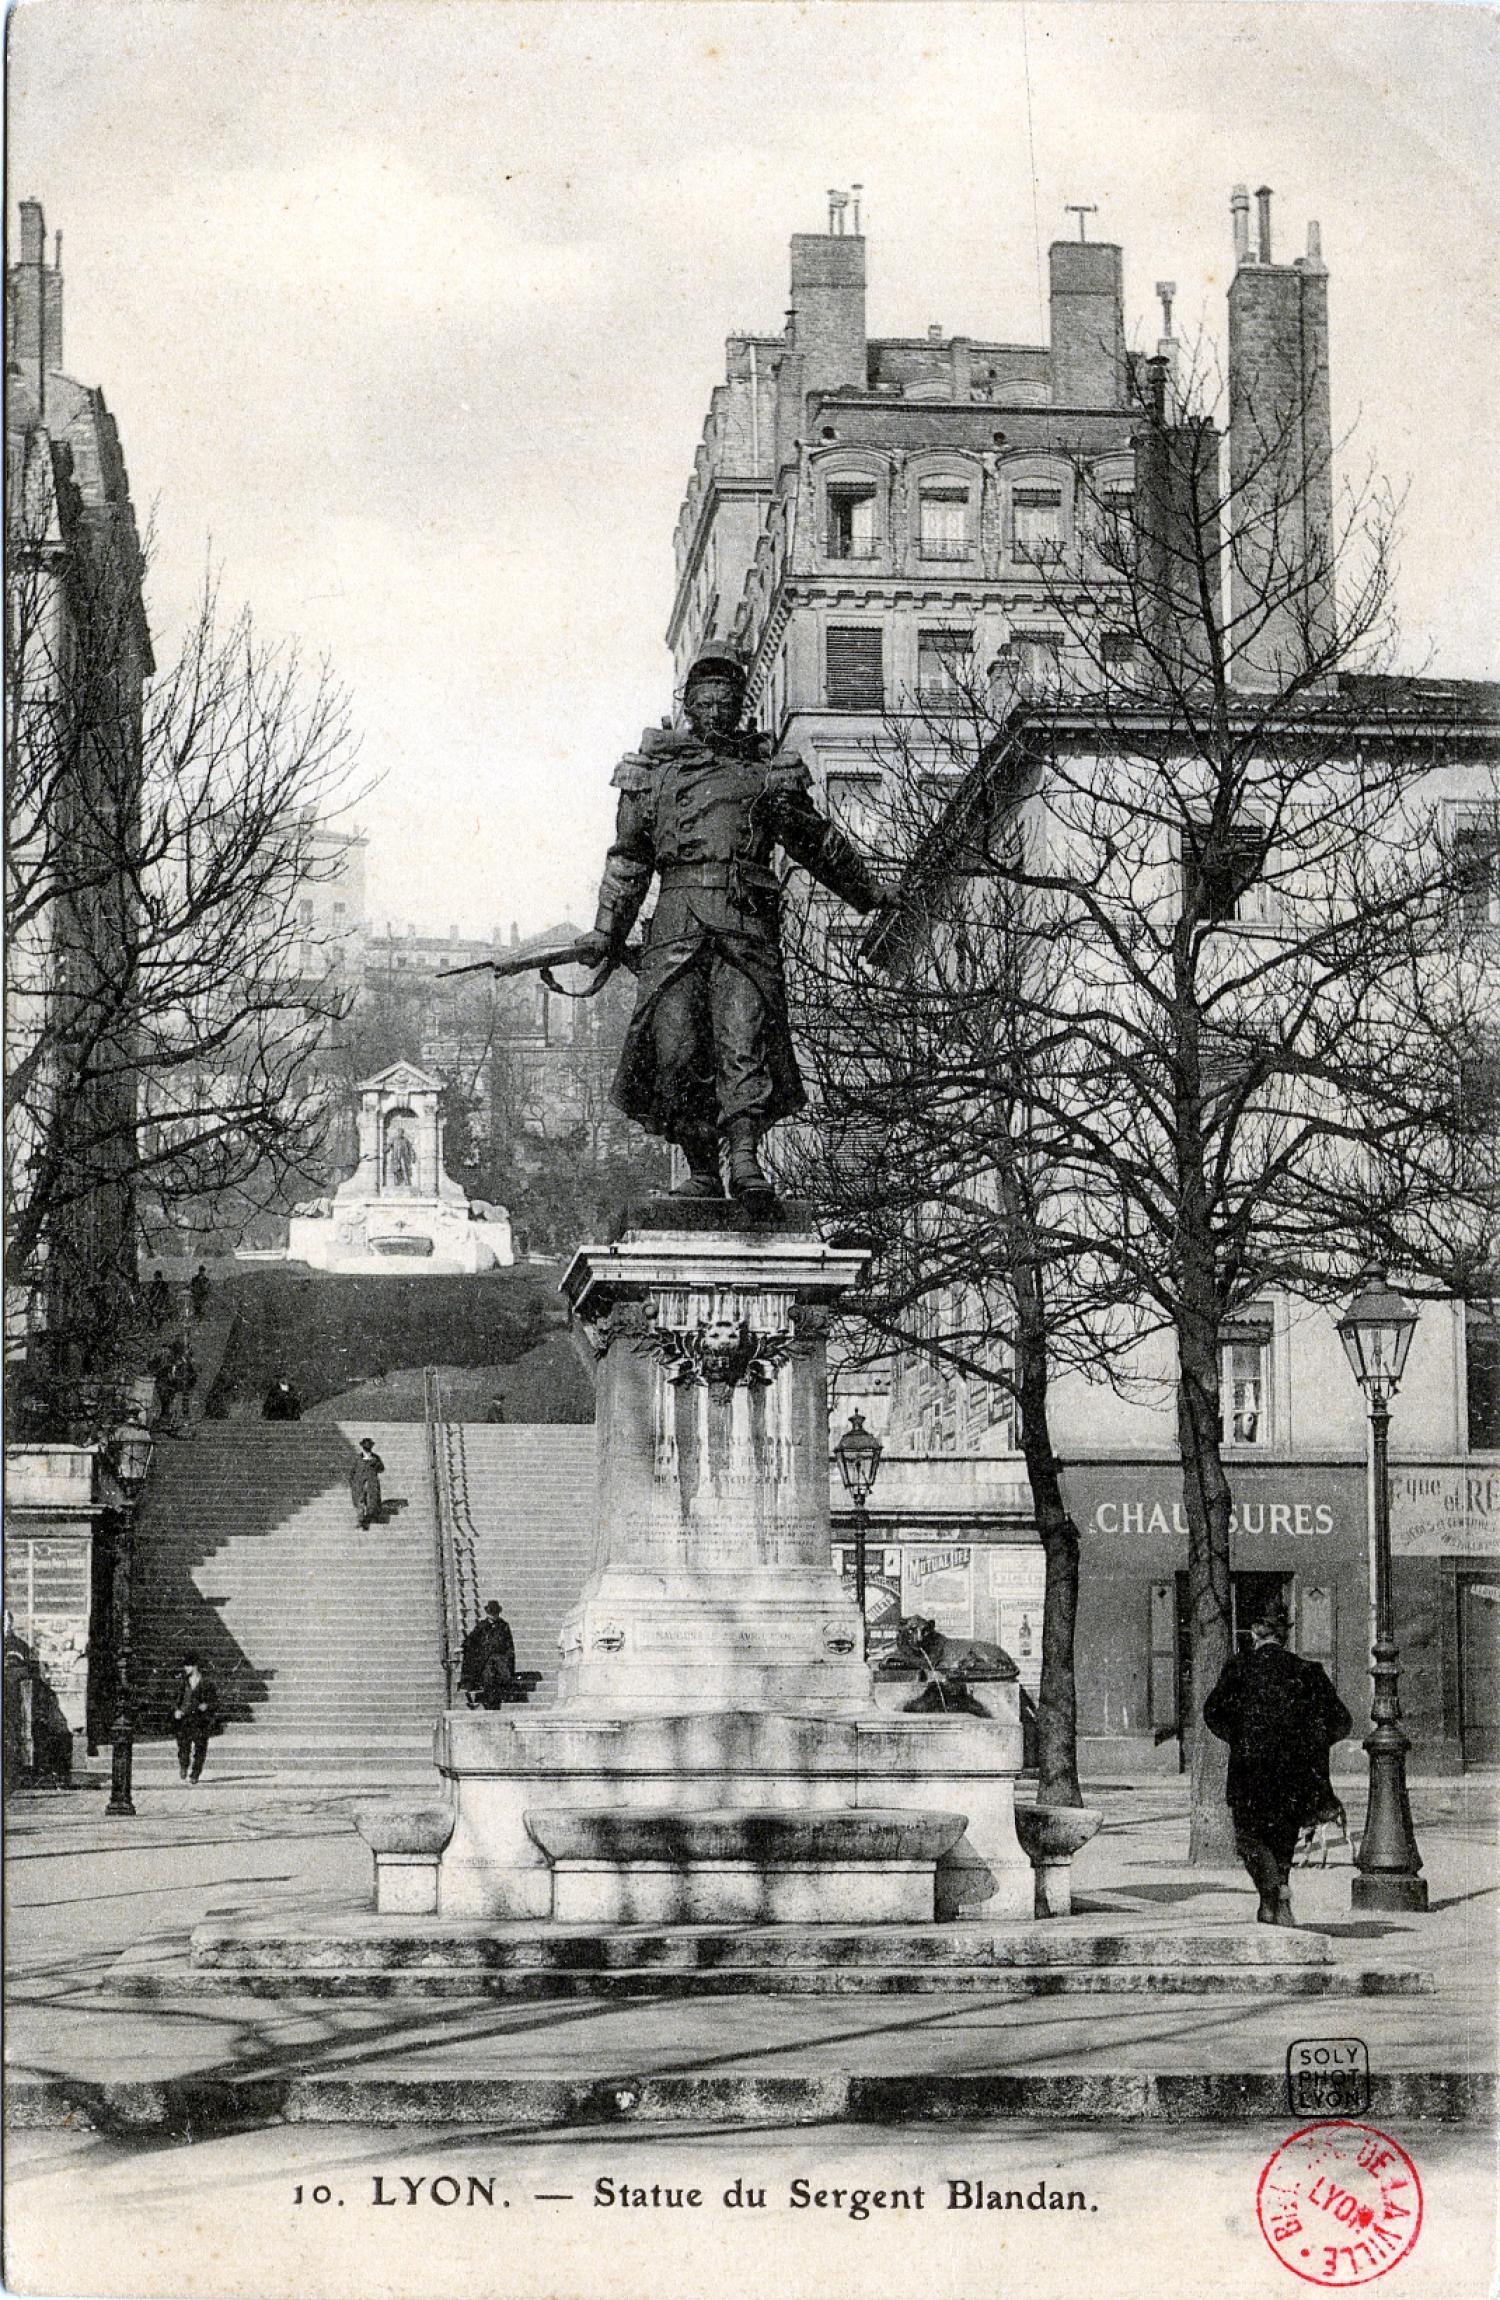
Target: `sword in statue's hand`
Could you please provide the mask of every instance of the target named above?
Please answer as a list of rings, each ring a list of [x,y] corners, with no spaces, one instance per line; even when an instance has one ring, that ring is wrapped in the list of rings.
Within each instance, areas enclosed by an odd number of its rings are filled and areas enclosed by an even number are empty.
[[[590,937],[584,940],[514,957],[482,960],[454,969],[439,970],[435,979],[448,979],[486,971],[496,978],[511,978],[534,972],[539,974],[546,987],[557,995],[575,999],[596,996],[621,965],[632,973],[639,973],[642,946],[638,943],[627,943],[606,949],[601,959],[597,939]],[[581,964],[594,970],[590,979],[581,990],[569,990],[556,979],[556,968]]]

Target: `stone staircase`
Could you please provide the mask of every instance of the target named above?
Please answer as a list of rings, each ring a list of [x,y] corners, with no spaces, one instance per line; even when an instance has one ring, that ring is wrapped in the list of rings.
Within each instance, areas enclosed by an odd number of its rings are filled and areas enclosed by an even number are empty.
[[[215,1751],[221,1761],[249,1755],[295,1771],[317,1766],[371,1779],[431,1764],[431,1732],[444,1698],[435,1536],[425,1431],[421,1424],[201,1424],[189,1440],[159,1444],[139,1522],[133,1597],[134,1683],[143,1733],[166,1731],[173,1674],[184,1650],[196,1650],[218,1687],[228,1728]],[[362,1533],[355,1522],[347,1482],[359,1437],[370,1436],[384,1461],[385,1522]]]
[[[195,1650],[219,1689],[228,1728],[210,1760],[210,1776],[238,1758],[299,1774],[314,1770],[370,1781],[430,1775],[432,1728],[445,1700],[433,1506],[423,1423],[199,1423],[190,1439],[158,1444],[138,1529],[133,1609],[134,1678],[145,1774],[176,1764],[166,1737],[173,1676],[184,1650]],[[519,1667],[542,1674],[535,1698],[547,1699],[555,1681],[558,1630],[588,1571],[593,1531],[594,1438],[591,1426],[449,1424],[443,1434],[472,1531],[473,1598],[499,1597],[514,1630]],[[354,1520],[346,1479],[360,1439],[368,1435],[385,1462],[386,1522],[361,1534]]]
[[[514,1633],[518,1668],[542,1673],[535,1699],[550,1700],[555,1687],[559,1631],[589,1572],[593,1547],[595,1503],[595,1434],[592,1426],[449,1423],[445,1432],[460,1525],[466,1515],[471,1529],[478,1600],[498,1598]]]

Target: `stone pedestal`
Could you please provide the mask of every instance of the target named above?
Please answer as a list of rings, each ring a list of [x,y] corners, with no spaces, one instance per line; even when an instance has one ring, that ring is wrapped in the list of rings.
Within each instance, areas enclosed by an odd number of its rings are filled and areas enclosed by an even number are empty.
[[[934,1912],[943,1919],[1029,1920],[1034,1914],[1033,1873],[1017,1839],[1013,1790],[1021,1759],[1018,1687],[996,1689],[1008,1697],[1009,1715],[998,1717],[862,1715],[832,1720],[752,1711],[684,1712],[668,1717],[590,1717],[543,1709],[499,1713],[452,1711],[438,1724],[436,1762],[454,1786],[456,1816],[439,1868],[439,1911],[445,1917],[553,1919],[557,1912],[553,1867],[530,1821],[565,1809],[687,1815],[750,1809],[802,1814],[897,1810],[960,1817],[963,1829],[936,1862]]]
[[[987,1688],[989,1714],[907,1714],[876,1706],[854,1597],[831,1563],[825,1329],[828,1311],[863,1272],[863,1252],[829,1246],[792,1220],[753,1224],[730,1205],[686,1207],[660,1201],[611,1244],[582,1249],[563,1280],[579,1326],[598,1358],[596,1539],[592,1568],[564,1630],[557,1702],[508,1714],[452,1712],[438,1726],[437,1763],[454,1784],[454,1825],[438,1869],[440,1918],[625,1923],[1030,1920],[1034,1903],[1031,1872],[1016,1837],[1012,1789],[1022,1756],[1015,1673]],[[635,1851],[600,1851],[601,1816],[613,1816]],[[871,1847],[905,1828],[918,1851],[871,1857]]]
[[[855,1604],[831,1561],[828,1512],[825,1326],[828,1309],[860,1275],[867,1257],[802,1234],[744,1227],[738,1230],[641,1229],[575,1256],[563,1288],[599,1360],[596,1416],[598,1533],[594,1567],[563,1632],[558,1707],[614,1715],[693,1709],[759,1708],[831,1716],[868,1709],[871,1687]]]

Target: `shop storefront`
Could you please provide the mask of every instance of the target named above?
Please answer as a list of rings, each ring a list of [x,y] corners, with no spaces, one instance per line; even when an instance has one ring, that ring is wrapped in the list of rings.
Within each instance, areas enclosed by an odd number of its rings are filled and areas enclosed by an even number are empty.
[[[1187,1606],[1187,1526],[1180,1469],[1171,1459],[1116,1458],[1074,1462],[1065,1473],[1065,1493],[1083,1537],[1077,1640],[1078,1718],[1084,1768],[1096,1777],[1177,1771],[1183,1760],[1183,1727],[1195,1712]],[[1500,1464],[1396,1463],[1391,1474],[1393,1581],[1404,1718],[1412,1737],[1414,1774],[1500,1762]],[[928,1614],[948,1635],[997,1642],[1014,1656],[1030,1693],[1038,1692],[1045,1571],[1022,1468],[1010,1462],[927,1456],[883,1464],[868,1520],[867,1597],[873,1651],[888,1646],[903,1615]],[[1252,1610],[1269,1594],[1281,1598],[1291,1619],[1293,1648],[1327,1667],[1356,1723],[1335,1764],[1345,1772],[1361,1770],[1370,1699],[1371,1596],[1366,1464],[1359,1458],[1320,1461],[1230,1461],[1233,1632],[1244,1638]],[[834,1561],[853,1579],[853,1521],[842,1493],[834,1493]]]
[[[88,1738],[89,1662],[92,1618],[96,1610],[94,1531],[103,1509],[94,1500],[94,1455],[87,1447],[30,1445],[7,1448],[5,1460],[6,1536],[4,1562],[6,1747],[17,1778],[67,1779]]]
[[[1449,1462],[1395,1463],[1390,1477],[1394,1587],[1407,1618],[1419,1620],[1427,1635],[1418,1652],[1422,1672],[1410,1686],[1403,1674],[1402,1703],[1412,1721],[1434,1710],[1442,1716],[1445,1739],[1466,1767],[1500,1764],[1500,1463]]]
[[[1187,1612],[1186,1517],[1177,1465],[1136,1460],[1077,1462],[1066,1473],[1065,1489],[1083,1540],[1078,1636],[1079,1727],[1089,1765],[1170,1770],[1181,1765],[1183,1728],[1201,1696],[1192,1683]],[[1255,1605],[1268,1594],[1281,1596],[1291,1619],[1293,1648],[1327,1667],[1355,1721],[1356,1732],[1334,1761],[1347,1769],[1363,1766],[1358,1744],[1369,1713],[1370,1571],[1366,1467],[1351,1461],[1230,1462],[1233,1631],[1242,1640]],[[1431,1484],[1433,1473],[1399,1465],[1392,1477],[1393,1583],[1404,1717],[1413,1741],[1413,1770],[1449,1770],[1480,1761],[1485,1717],[1493,1737],[1493,1644],[1486,1678],[1481,1634],[1498,1604],[1481,1593],[1500,1582],[1500,1539],[1486,1569],[1472,1547],[1475,1513],[1466,1496],[1460,1510],[1453,1468],[1441,1494]],[[1494,1517],[1500,1515],[1500,1475],[1482,1476]],[[1421,1553],[1445,1540],[1454,1545],[1447,1556]]]

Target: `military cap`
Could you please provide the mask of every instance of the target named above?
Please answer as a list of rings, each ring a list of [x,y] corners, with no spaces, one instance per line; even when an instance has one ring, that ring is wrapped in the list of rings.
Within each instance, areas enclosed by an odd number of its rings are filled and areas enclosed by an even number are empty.
[[[684,692],[690,691],[695,684],[709,679],[729,679],[742,688],[746,685],[747,675],[745,665],[737,653],[727,645],[717,644],[701,649],[690,666],[684,684]]]

